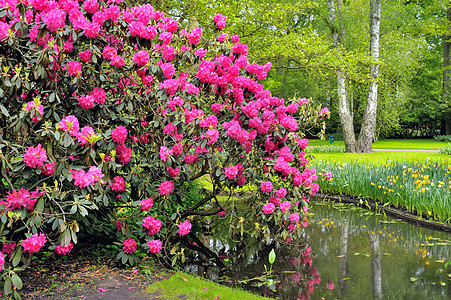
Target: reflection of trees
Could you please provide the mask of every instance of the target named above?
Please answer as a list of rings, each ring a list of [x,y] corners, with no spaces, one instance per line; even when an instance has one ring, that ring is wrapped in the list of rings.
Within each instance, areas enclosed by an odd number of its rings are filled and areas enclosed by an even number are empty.
[[[342,297],[347,294],[347,281],[343,279],[348,278],[348,245],[349,233],[348,224],[344,223],[341,228],[340,241],[340,259],[339,266],[338,283],[337,281],[338,289],[338,293],[340,297]]]
[[[376,299],[382,299],[382,275],[381,260],[381,256],[379,242],[379,236],[376,234],[370,234],[370,243],[372,259],[373,291],[373,297]]]

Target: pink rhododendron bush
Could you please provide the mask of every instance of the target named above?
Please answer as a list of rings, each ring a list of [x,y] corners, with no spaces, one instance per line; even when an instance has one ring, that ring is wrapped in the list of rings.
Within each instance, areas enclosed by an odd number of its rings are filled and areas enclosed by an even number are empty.
[[[317,191],[315,170],[308,168],[308,160],[303,151],[309,141],[303,139],[303,132],[312,126],[320,124],[329,113],[313,107],[304,99],[285,100],[274,97],[261,84],[272,64],[260,65],[247,60],[248,46],[220,31],[226,28],[226,18],[218,14],[206,26],[215,27],[217,39],[204,40],[201,28],[183,28],[175,21],[148,5],[128,7],[122,1],[24,0],[0,0],[0,100],[1,128],[0,138],[1,176],[1,218],[3,291],[8,296],[23,286],[17,273],[29,266],[31,258],[44,250],[67,256],[77,248],[78,238],[95,231],[121,245],[118,257],[122,263],[137,263],[136,252],[140,251],[174,263],[185,260],[186,248],[206,252],[213,261],[220,261],[196,238],[204,217],[228,217],[231,234],[253,234],[268,242],[278,236],[289,241],[301,228],[299,216],[306,211],[308,198]],[[219,195],[228,195],[244,186],[251,187],[238,209],[229,202],[217,200]],[[188,197],[188,185],[203,176],[210,179],[214,189],[198,191],[196,199]]]

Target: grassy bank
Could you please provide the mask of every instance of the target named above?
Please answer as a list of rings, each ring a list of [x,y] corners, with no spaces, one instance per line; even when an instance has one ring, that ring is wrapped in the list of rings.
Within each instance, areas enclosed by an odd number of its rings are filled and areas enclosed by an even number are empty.
[[[392,160],[375,160],[370,159],[360,160],[344,159],[338,155],[331,156],[321,155],[321,159],[314,161],[313,165],[317,170],[319,174],[329,171],[334,175],[332,181],[323,180],[320,175],[318,182],[322,191],[326,193],[348,195],[355,197],[369,198],[384,203],[388,203],[424,217],[447,223],[451,222],[451,159],[443,159],[439,161],[430,160],[398,160],[390,156]]]
[[[447,142],[437,141],[430,139],[383,139],[385,140],[380,140],[373,144],[373,149],[420,149],[437,150],[442,147],[447,145]],[[344,146],[344,141],[334,141],[331,145],[328,140],[324,141],[312,139],[309,141],[309,145],[314,146],[330,145],[337,146]]]
[[[266,299],[264,298],[241,290],[225,287],[220,285],[180,271],[178,271],[168,279],[157,282],[149,286],[145,291],[151,295],[156,293],[164,299],[180,299],[185,296],[187,297],[182,299],[229,299],[233,300],[238,299],[247,299],[251,300],[256,299]]]

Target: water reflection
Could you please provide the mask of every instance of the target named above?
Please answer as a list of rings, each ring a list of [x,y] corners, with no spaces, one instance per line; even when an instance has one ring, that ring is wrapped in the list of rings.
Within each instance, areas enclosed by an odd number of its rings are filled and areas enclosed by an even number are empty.
[[[304,240],[287,244],[277,240],[272,240],[269,246],[259,240],[231,241],[227,239],[228,234],[220,222],[211,224],[215,239],[204,237],[203,242],[219,255],[227,267],[223,274],[211,268],[206,271],[194,266],[190,267],[191,272],[199,272],[214,280],[218,280],[219,276],[228,282],[240,285],[267,295],[287,299],[451,299],[450,268],[444,270],[445,263],[451,259],[451,235],[418,227],[379,215],[372,214],[365,210],[344,205],[335,205],[311,203],[309,224],[304,230]],[[264,276],[270,268],[268,256],[273,248],[276,252],[276,259],[269,277]]]

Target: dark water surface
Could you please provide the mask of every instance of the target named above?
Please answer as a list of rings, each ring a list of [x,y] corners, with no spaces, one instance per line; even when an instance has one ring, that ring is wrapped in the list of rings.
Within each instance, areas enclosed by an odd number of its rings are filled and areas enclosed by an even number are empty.
[[[220,252],[228,268],[227,279],[236,283],[252,285],[251,289],[284,299],[451,299],[451,266],[445,267],[446,262],[451,259],[451,234],[435,231],[412,225],[350,205],[313,202],[310,207],[310,213],[304,231],[305,240],[288,246],[274,241],[269,247],[260,241],[235,242],[227,240],[227,233],[220,230],[227,227],[219,224],[213,229],[216,239],[205,238],[204,242],[210,245],[211,249]],[[265,273],[265,265],[269,270],[268,253],[275,248],[276,260],[271,269],[275,271],[269,281],[259,277]],[[207,274],[211,279],[218,280],[218,273],[209,268]],[[189,266],[188,270],[201,274],[205,270]],[[257,278],[257,280],[242,281],[250,278]]]

